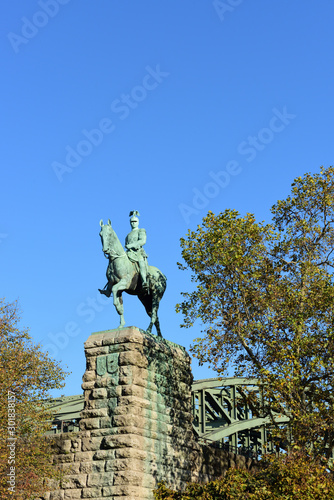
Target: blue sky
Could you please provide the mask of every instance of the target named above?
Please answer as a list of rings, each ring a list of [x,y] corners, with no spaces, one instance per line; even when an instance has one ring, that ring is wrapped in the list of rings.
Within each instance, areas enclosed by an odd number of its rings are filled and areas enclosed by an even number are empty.
[[[187,347],[200,335],[200,324],[189,331],[179,328],[183,318],[175,313],[175,305],[180,299],[180,292],[192,289],[189,276],[176,267],[180,257],[179,239],[199,224],[209,209],[216,213],[229,208],[255,213],[258,220],[270,220],[270,206],[288,195],[293,178],[333,164],[333,29],[334,3],[327,1],[300,0],[279,2],[235,0],[217,1],[171,0],[167,2],[116,0],[13,0],[2,7],[0,48],[2,61],[1,93],[2,97],[1,128],[2,155],[0,241],[1,294],[10,302],[18,298],[22,311],[22,325],[29,327],[32,337],[72,371],[63,394],[78,394],[85,366],[83,344],[91,332],[117,327],[119,319],[110,299],[103,302],[97,290],[105,285],[106,262],[101,250],[98,221],[110,219],[122,243],[129,230],[129,210],[140,210],[140,226],[146,228],[149,263],[160,268],[168,277],[167,290],[159,311],[164,337]],[[137,298],[124,295],[126,323],[145,329],[150,322]],[[193,362],[193,372],[196,379],[216,376],[212,371]]]

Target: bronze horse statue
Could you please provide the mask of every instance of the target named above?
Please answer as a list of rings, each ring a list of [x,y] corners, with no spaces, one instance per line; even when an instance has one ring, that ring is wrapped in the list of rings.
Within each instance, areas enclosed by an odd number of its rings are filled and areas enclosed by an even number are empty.
[[[153,325],[155,325],[158,337],[162,337],[159,323],[158,314],[159,303],[165,291],[167,278],[158,268],[148,265],[148,287],[143,287],[139,271],[135,263],[130,260],[111,225],[110,218],[104,226],[102,219],[100,222],[101,229],[99,234],[101,238],[103,252],[109,261],[106,274],[107,278],[107,285],[99,292],[109,297],[112,293],[114,305],[120,317],[120,323],[118,328],[122,328],[125,324],[122,294],[123,291],[131,295],[137,295],[139,299],[143,304],[147,313],[151,319],[147,332],[151,333]]]

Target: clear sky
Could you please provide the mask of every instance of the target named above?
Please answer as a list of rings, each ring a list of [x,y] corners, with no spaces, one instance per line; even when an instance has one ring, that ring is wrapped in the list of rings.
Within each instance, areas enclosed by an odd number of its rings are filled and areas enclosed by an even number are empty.
[[[333,102],[334,4],[331,0],[253,0],[181,0],[121,0],[13,0],[3,3],[1,15],[1,144],[0,295],[11,301],[18,299],[22,310],[22,325],[29,327],[31,336],[72,371],[63,394],[78,394],[85,367],[83,343],[92,332],[118,327],[119,318],[110,299],[103,302],[97,290],[105,285],[106,258],[102,255],[98,221],[110,219],[122,243],[130,229],[128,213],[133,209],[140,211],[140,226],[146,228],[149,263],[160,268],[168,277],[167,291],[159,309],[163,336],[188,348],[200,331],[200,324],[189,330],[179,328],[183,318],[175,313],[175,305],[180,299],[180,292],[191,290],[190,276],[176,267],[180,257],[179,239],[199,224],[209,209],[216,213],[229,208],[255,213],[258,220],[270,220],[270,206],[288,195],[293,178],[333,164]],[[124,295],[126,323],[145,329],[150,322],[137,298]],[[216,376],[212,371],[193,362],[193,372],[196,379]]]

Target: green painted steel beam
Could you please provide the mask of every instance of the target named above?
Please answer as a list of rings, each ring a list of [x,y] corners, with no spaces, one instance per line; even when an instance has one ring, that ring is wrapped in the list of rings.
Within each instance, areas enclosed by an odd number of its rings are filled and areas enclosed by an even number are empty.
[[[230,378],[218,378],[204,379],[198,380],[193,382],[192,387],[192,391],[198,391],[202,389],[207,389],[220,387],[231,386],[239,386],[237,385],[244,386],[253,385],[257,386],[259,381],[255,378],[232,377]]]
[[[263,418],[253,418],[253,419],[237,421],[227,426],[208,432],[199,435],[200,440],[205,439],[209,441],[218,441],[222,439],[230,436],[244,430],[251,429],[263,426],[272,424],[272,421],[270,417],[265,417]],[[289,418],[282,416],[277,416],[274,421],[278,424],[283,424],[289,422]],[[197,433],[198,433],[197,427],[194,427]]]
[[[80,414],[84,407],[84,395],[77,395],[75,396],[71,396],[58,398],[54,400],[47,405],[52,412],[54,416],[54,420],[65,420],[80,419]]]

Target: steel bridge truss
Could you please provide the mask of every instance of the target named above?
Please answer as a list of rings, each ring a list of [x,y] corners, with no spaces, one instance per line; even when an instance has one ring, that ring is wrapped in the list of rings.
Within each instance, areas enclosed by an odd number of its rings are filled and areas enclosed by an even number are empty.
[[[271,431],[273,423],[270,417],[253,413],[247,402],[247,392],[252,391],[261,401],[261,394],[257,379],[245,378],[215,378],[195,381],[192,387],[192,409],[194,418],[193,423],[194,432],[200,443],[222,447],[240,453],[252,456],[258,456],[264,453],[270,453],[276,451],[276,447],[271,437]],[[275,423],[284,425],[290,420],[282,415],[276,414],[274,418]]]

